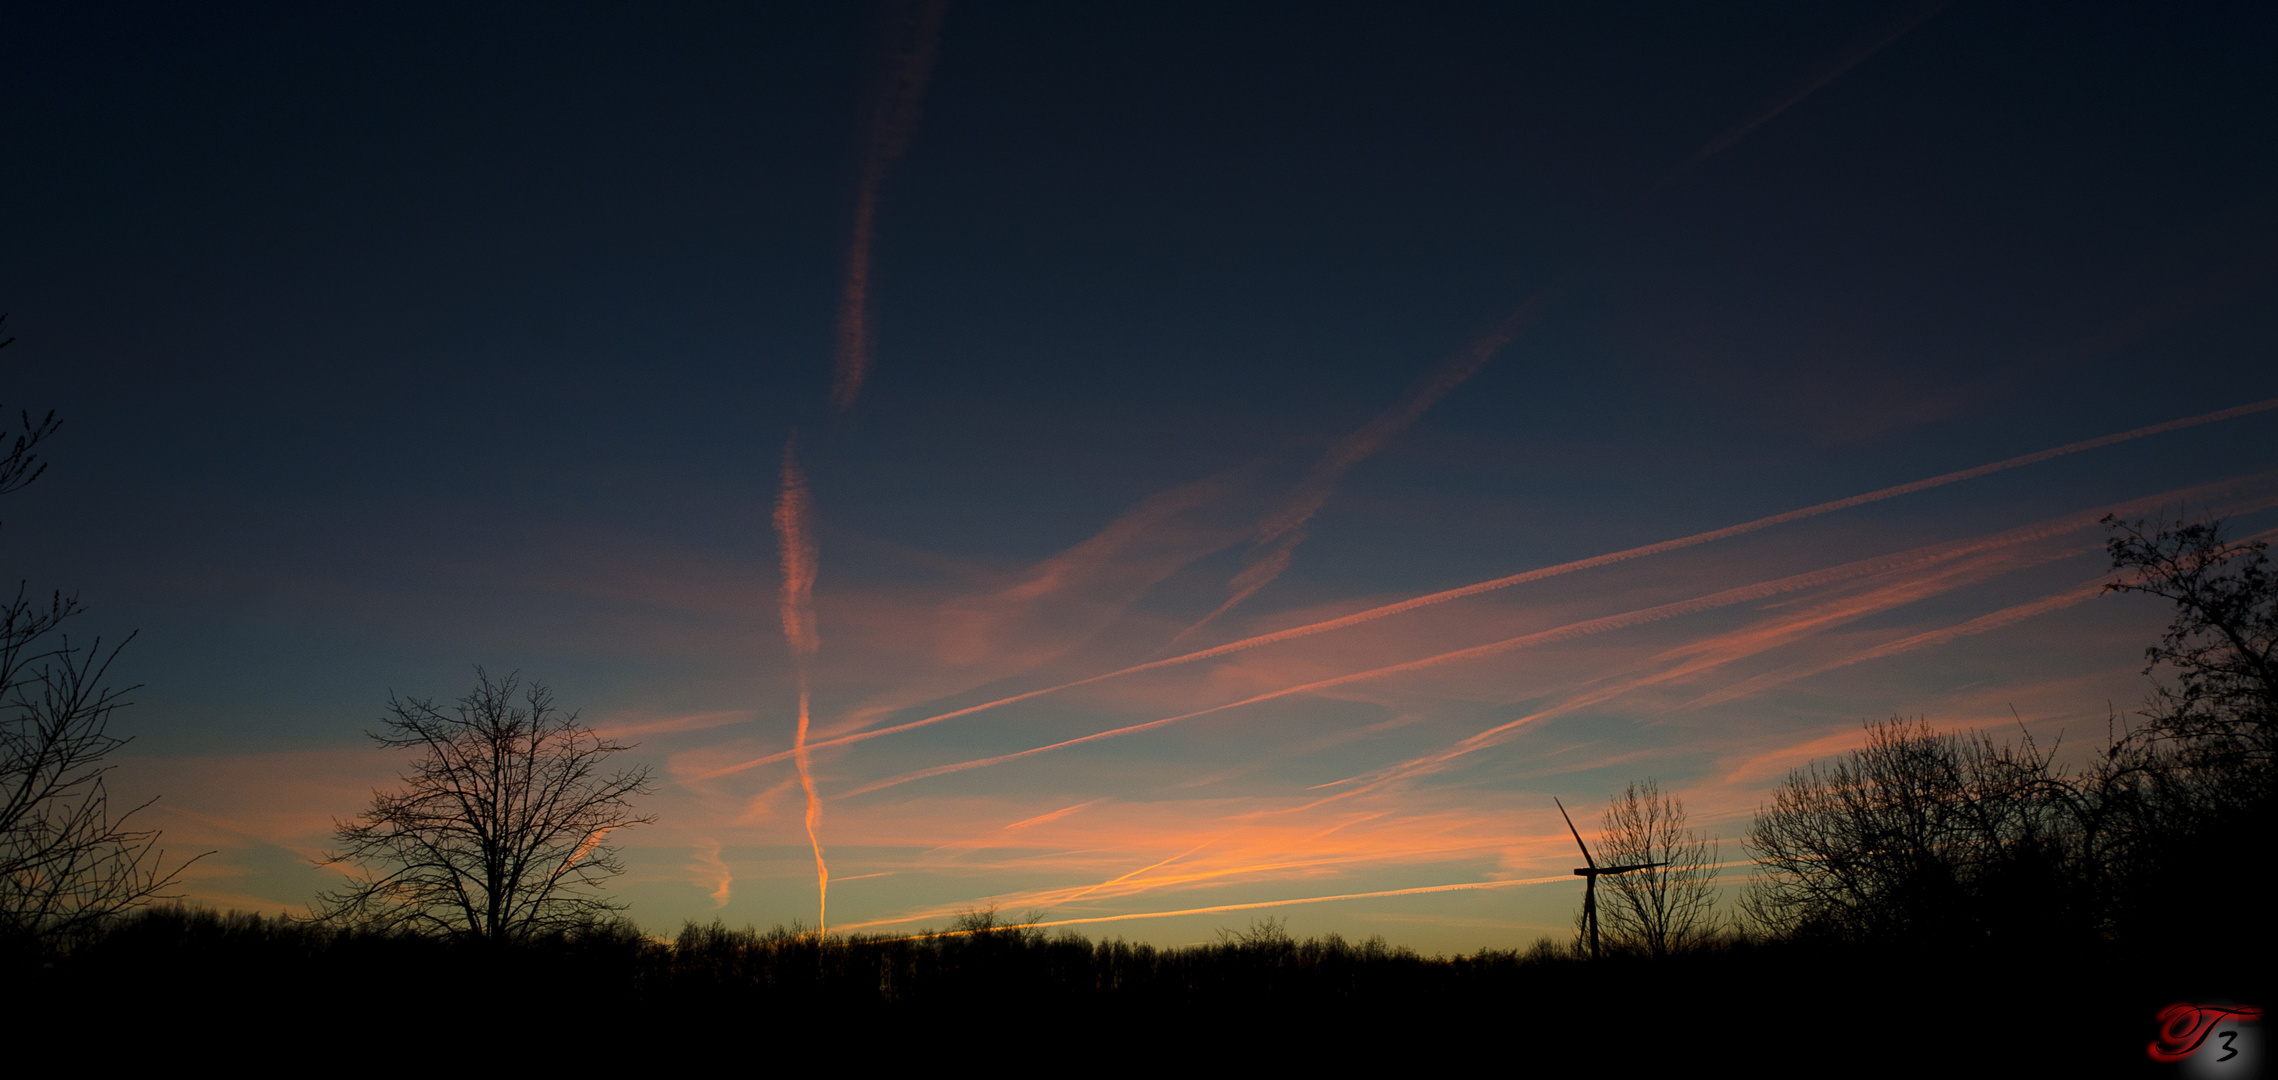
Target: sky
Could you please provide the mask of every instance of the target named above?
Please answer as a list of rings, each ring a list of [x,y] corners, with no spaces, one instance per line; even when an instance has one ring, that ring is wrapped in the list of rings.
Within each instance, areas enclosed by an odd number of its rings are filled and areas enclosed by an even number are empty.
[[[392,694],[450,705],[485,671],[539,683],[656,775],[610,893],[659,934],[692,920],[894,934],[993,907],[1103,936],[1179,946],[1261,918],[1447,953],[1569,936],[1581,889],[1557,798],[1589,835],[1612,796],[1648,778],[1678,796],[1740,882],[1749,817],[1790,770],[1863,745],[1862,724],[1894,715],[2087,753],[2143,701],[2142,657],[2169,617],[2155,598],[2105,595],[2104,518],[2227,517],[2236,536],[2278,529],[2278,85],[2268,5],[1767,3],[1758,6],[892,3],[861,5],[20,6],[6,14],[0,410],[60,416],[39,482],[0,501],[0,560],[32,592],[78,595],[73,641],[126,642],[109,675],[132,692],[110,792],[189,867],[181,891],[212,906],[296,913],[337,880],[331,834],[410,764],[372,741]]]

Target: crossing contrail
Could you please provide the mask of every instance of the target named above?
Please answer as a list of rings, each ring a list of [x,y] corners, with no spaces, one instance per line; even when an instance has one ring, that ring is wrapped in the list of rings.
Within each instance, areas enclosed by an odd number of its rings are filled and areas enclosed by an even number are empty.
[[[864,731],[814,743],[809,749],[829,748],[892,735],[1112,679],[1182,665],[1355,626],[1434,605],[1562,575],[1671,552],[1851,508],[1995,474],[2081,452],[2278,408],[2278,397],[2089,439],[1793,510],[1718,529],[1541,568],[1423,595],[1336,618],[1255,636],[1182,655],[1138,664],[1093,676],[1017,694],[888,727]],[[708,779],[783,760],[792,755],[786,750],[722,768],[697,778]]]

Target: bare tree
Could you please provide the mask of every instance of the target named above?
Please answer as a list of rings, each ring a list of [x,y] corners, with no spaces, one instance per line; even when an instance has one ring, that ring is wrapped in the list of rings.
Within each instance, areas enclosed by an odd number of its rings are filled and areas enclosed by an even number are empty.
[[[2146,675],[2168,670],[2173,678],[2158,683],[2143,714],[2150,723],[2133,737],[2183,767],[2225,769],[2247,768],[2265,775],[2278,756],[2278,575],[2270,571],[2266,541],[2227,539],[2221,520],[2172,523],[2126,522],[2107,516],[2111,565],[2123,575],[2106,586],[2108,591],[2144,593],[2173,600],[2176,610],[2162,641],[2146,649]]]
[[[1688,828],[1685,809],[1679,798],[1663,793],[1651,779],[1630,785],[1605,811],[1599,853],[1610,864],[1653,864],[1605,879],[1614,892],[1602,918],[1614,948],[1662,957],[1703,945],[1714,930],[1713,911],[1717,845],[1702,833]]]
[[[1963,737],[1935,732],[1921,723],[1896,718],[1867,726],[1867,746],[1833,762],[1792,772],[1756,816],[1748,839],[1760,871],[1743,903],[1748,915],[1765,931],[1853,937],[1938,934],[1968,927],[1983,930],[2033,925],[2054,929],[2080,913],[2064,910],[2082,896],[2073,879],[2091,872],[2101,833],[2092,800],[2027,735],[2019,745],[1998,744],[1981,734]]]
[[[625,868],[605,840],[611,832],[655,820],[633,815],[630,800],[651,790],[647,766],[602,772],[610,757],[631,747],[608,741],[555,707],[549,690],[535,682],[522,692],[515,675],[496,682],[477,667],[478,684],[448,715],[428,701],[390,696],[385,731],[371,734],[382,746],[420,751],[400,793],[375,792],[373,808],[357,819],[337,825],[338,850],[325,864],[353,864],[364,869],[345,888],[319,895],[317,917],[372,928],[509,943],[585,927],[622,908],[596,891]]]
[[[108,722],[128,691],[103,685],[118,648],[103,652],[100,640],[82,649],[57,633],[59,625],[80,610],[75,601],[58,596],[41,605],[21,592],[0,610],[0,933],[22,940],[55,941],[110,916],[154,900],[176,898],[167,891],[196,857],[168,867],[157,831],[133,829],[129,822],[148,802],[114,815],[107,798],[105,759],[129,740],[108,732]]]
[[[117,689],[104,684],[122,643],[105,652],[99,638],[83,647],[73,645],[61,627],[82,610],[76,600],[56,593],[42,603],[21,585],[13,601],[0,605],[0,938],[51,943],[116,913],[174,895],[167,892],[194,858],[168,867],[155,830],[136,830],[128,823],[148,802],[113,815],[105,785],[106,759],[129,740],[109,733],[108,722],[133,688]],[[36,423],[27,413],[11,444],[0,432],[0,494],[12,493],[39,478],[45,467],[35,450],[59,425],[52,412]]]
[[[23,412],[21,426],[7,452],[0,456],[0,494],[12,493],[36,481],[46,468],[39,460],[36,448],[45,439],[53,435],[61,423],[51,409],[41,421],[33,422],[28,411]],[[0,350],[15,341],[13,337],[0,340]],[[0,323],[4,323],[6,316],[0,313]]]

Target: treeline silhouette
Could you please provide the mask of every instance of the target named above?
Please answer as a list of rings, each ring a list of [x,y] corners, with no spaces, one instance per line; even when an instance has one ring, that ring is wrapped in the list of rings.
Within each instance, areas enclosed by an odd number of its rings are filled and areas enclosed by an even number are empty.
[[[940,935],[818,937],[794,927],[765,931],[690,924],[672,941],[646,936],[623,921],[511,944],[332,928],[280,918],[168,906],[134,913],[12,981],[32,1004],[16,1013],[30,1029],[61,1032],[117,1022],[116,1012],[90,1013],[88,1002],[130,1003],[139,1028],[190,1040],[260,1019],[263,1039],[323,1045],[344,1024],[464,1002],[497,1029],[559,1025],[566,1014],[638,1031],[731,1032],[750,1026],[854,1042],[872,1052],[937,1053],[971,1038],[1042,1048],[1217,1045],[1229,1054],[1311,1059],[1492,1045],[1499,1059],[1522,1065],[1698,1066],[1706,1055],[1787,1070],[1873,1075],[1885,1069],[1996,1061],[2109,1074],[2138,1066],[2151,1016],[2183,985],[2228,970],[2196,950],[2141,955],[2103,949],[2019,958],[1878,942],[1829,942],[1729,934],[1704,947],[1660,958],[1618,955],[1591,961],[1563,942],[1445,957],[1422,955],[1379,939],[1295,938],[1270,921],[1204,945],[1170,948],[999,924],[983,913]]]

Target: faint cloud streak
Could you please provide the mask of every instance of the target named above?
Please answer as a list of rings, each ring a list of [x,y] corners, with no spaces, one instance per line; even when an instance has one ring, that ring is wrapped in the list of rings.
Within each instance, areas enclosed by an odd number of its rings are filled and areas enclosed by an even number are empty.
[[[1802,77],[1774,97],[1761,109],[1717,135],[1650,189],[1648,195],[1658,193],[1701,164],[1730,148],[1757,128],[1804,100],[1950,5],[1953,0],[1928,0],[1903,7],[1890,17],[1863,33],[1857,41],[1815,63]]]
[[[947,0],[896,0],[889,5],[879,37],[879,68],[871,89],[853,229],[836,325],[837,339],[830,403],[841,412],[853,406],[871,370],[874,356],[874,329],[871,281],[878,201],[885,181],[911,141],[938,50],[940,28]]]

